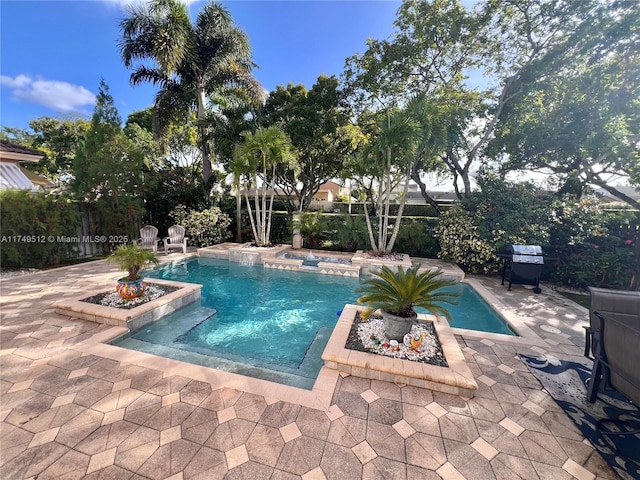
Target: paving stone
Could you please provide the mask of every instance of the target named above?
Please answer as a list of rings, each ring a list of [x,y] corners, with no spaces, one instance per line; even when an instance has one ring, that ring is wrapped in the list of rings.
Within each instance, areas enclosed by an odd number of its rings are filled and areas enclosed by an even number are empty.
[[[435,402],[449,412],[470,416],[471,412],[468,405],[468,402],[459,395],[454,395],[446,393],[433,391],[433,396]]]
[[[555,412],[549,411],[544,413],[541,417],[553,435],[559,437],[567,438],[572,440],[581,441],[583,438],[580,432],[577,428],[564,412]]]
[[[397,401],[402,401],[402,397],[401,388],[393,383],[376,380],[371,380],[371,390],[375,393],[381,398]]]
[[[541,480],[573,480],[575,477],[560,467],[534,461],[531,462],[538,475]]]
[[[295,422],[303,435],[321,440],[326,440],[331,425],[331,421],[324,412],[306,407],[302,406]]]
[[[416,387],[410,386],[406,386],[401,389],[402,402],[414,405],[423,406],[430,404],[433,400],[433,394],[431,390],[423,389]]]
[[[453,413],[447,413],[447,414],[439,418],[440,429],[442,433],[442,437],[454,440],[463,441],[469,444],[478,438],[479,434],[473,419],[470,417]]]
[[[226,452],[225,452],[227,467],[231,470],[238,466],[243,464],[249,461],[248,453],[245,445],[241,445]]]
[[[374,422],[367,422],[366,440],[379,456],[402,462],[406,462],[407,457],[404,438],[391,426]]]
[[[74,404],[67,404],[44,412],[33,419],[27,422],[22,426],[24,429],[35,433],[57,427],[62,425],[81,413],[84,409],[81,407]]]
[[[456,441],[444,438],[443,440],[447,461],[453,465],[457,470],[478,454],[477,450],[471,447],[472,446],[465,442]]]
[[[101,379],[95,379],[87,377],[91,381],[78,391],[76,393],[73,403],[85,407],[90,407],[112,393],[112,385],[111,383]]]
[[[233,389],[226,388],[222,388],[214,391],[204,400],[201,402],[200,407],[216,411],[219,411],[234,406],[243,393]]]
[[[298,475],[303,475],[320,466],[320,462],[323,454],[325,443],[319,440],[303,436],[285,444],[275,468],[281,470]]]
[[[197,408],[186,420],[182,422],[182,437],[197,444],[204,445],[217,427],[218,425],[216,413],[207,409]]]
[[[248,458],[253,461],[273,467],[275,467],[281,452],[286,442],[282,437],[280,431],[276,428],[258,424],[254,429],[246,443],[246,447],[248,454]]]
[[[414,465],[408,464],[406,465],[407,473],[407,480],[442,480],[442,477],[435,472],[436,471],[424,469]]]
[[[518,478],[524,480],[538,480],[539,476],[530,461],[527,459],[502,453],[501,453],[490,461],[495,475],[496,479],[501,480],[514,479]]]
[[[547,434],[530,431],[525,431],[519,437],[520,442],[525,450],[527,455],[530,460],[555,466],[561,467],[566,460],[567,456],[554,436]]]
[[[364,441],[353,447],[352,446],[352,450],[356,455],[362,464],[366,464],[378,456],[375,451],[367,441]]]
[[[270,467],[254,462],[248,461],[232,469],[224,476],[224,480],[271,480],[274,470],[274,469]]]
[[[343,378],[339,386],[339,390],[342,392],[360,394],[370,389],[371,389],[371,380],[359,377],[351,376],[347,376],[349,377]]]
[[[106,450],[119,446],[125,440],[135,431],[139,428],[137,425],[125,421],[121,421],[116,423],[102,426],[93,432],[73,448],[88,455],[94,455]]]
[[[38,480],[54,480],[63,479],[68,480],[84,478],[86,470],[89,465],[90,457],[88,456],[73,450],[69,450],[69,451],[37,476]]]
[[[88,474],[100,470],[109,466],[113,465],[114,460],[116,452],[116,448],[111,448],[111,449],[97,453],[91,456],[89,462],[86,472]]]
[[[193,380],[180,390],[180,395],[181,401],[196,406],[200,405],[211,393],[211,386],[209,383]]]
[[[367,419],[368,413],[369,405],[359,394],[340,391],[336,396],[336,401],[335,403],[345,415],[347,415],[365,420]]]
[[[350,448],[337,445],[330,443],[326,443],[320,465],[327,479],[328,480],[343,480],[346,478],[362,478],[362,464]]]
[[[202,447],[197,452],[183,471],[184,479],[205,480],[221,478],[227,473],[226,457],[224,453],[207,447]]]
[[[278,470],[274,469],[272,474],[269,480],[301,480],[302,477],[297,475],[292,474],[281,470]]]
[[[157,410],[158,411],[143,424],[147,427],[162,431],[180,424],[184,421],[191,415],[195,408],[194,406],[184,403],[178,403],[163,407]]]
[[[205,444],[207,446],[225,452],[237,447],[245,443],[257,424],[241,419],[234,419],[217,426]]]
[[[267,407],[267,404],[264,397],[247,393],[243,393],[233,407],[238,418],[240,418],[254,422],[258,422],[263,414]]]
[[[474,397],[468,401],[470,412],[474,419],[482,419],[497,423],[502,420],[505,416],[504,412],[501,407],[499,402],[490,398]]]
[[[261,424],[277,428],[283,427],[295,421],[300,410],[300,406],[281,401],[274,404],[267,406],[259,421]]]
[[[465,478],[477,480],[493,480],[496,478],[489,460],[480,454],[476,454],[469,461],[457,468],[457,471]]]
[[[160,480],[183,471],[192,459],[199,449],[197,445],[183,439],[181,439],[165,445],[157,449],[137,471],[141,475],[156,480]]]
[[[361,419],[348,416],[344,416],[332,422],[329,431],[327,438],[327,441],[335,444],[350,448],[365,440],[367,428],[367,422]]]
[[[401,402],[385,399],[378,399],[369,405],[368,420],[374,422],[392,425],[400,421],[403,417],[403,411]]]
[[[407,462],[422,468],[430,470],[435,470],[446,462],[446,455],[442,438],[420,433],[416,433],[405,441]]]
[[[181,391],[191,380],[187,378],[180,376],[176,375],[172,375],[172,376],[161,379],[148,390],[148,394],[149,393],[160,396],[164,396]]]

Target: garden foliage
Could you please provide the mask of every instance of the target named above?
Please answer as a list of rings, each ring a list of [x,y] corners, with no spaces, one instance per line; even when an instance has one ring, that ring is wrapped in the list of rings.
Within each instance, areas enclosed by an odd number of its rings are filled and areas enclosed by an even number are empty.
[[[595,286],[618,288],[637,288],[640,271],[639,231],[630,226],[640,221],[633,212],[623,212],[616,215],[601,211],[595,202],[588,198],[578,199],[570,195],[559,197],[546,194],[530,184],[514,184],[494,178],[480,179],[481,191],[475,192],[461,203],[441,216],[436,232],[440,245],[439,257],[457,264],[471,273],[497,273],[503,265],[496,254],[512,244],[539,244],[548,255],[543,276],[556,282],[580,287]]]
[[[59,263],[74,256],[74,243],[63,241],[63,238],[76,236],[79,222],[79,214],[76,205],[66,198],[53,196],[42,193],[33,194],[29,191],[17,190],[0,191],[0,214],[2,224],[1,267],[20,267],[38,268],[47,265]]]
[[[180,205],[171,212],[171,216],[177,224],[185,228],[189,244],[198,247],[205,247],[223,242],[230,238],[231,234],[229,227],[231,223],[231,218],[220,210],[220,208],[214,206],[204,210],[188,210],[182,205]]]

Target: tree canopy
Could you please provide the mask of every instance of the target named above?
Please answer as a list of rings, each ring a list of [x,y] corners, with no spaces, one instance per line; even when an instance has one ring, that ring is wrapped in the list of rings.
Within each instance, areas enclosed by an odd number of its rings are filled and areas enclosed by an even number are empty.
[[[157,130],[162,132],[171,120],[187,120],[190,112],[197,111],[197,116],[204,182],[207,183],[212,173],[212,164],[215,154],[210,133],[211,118],[220,100],[229,98],[260,103],[264,100],[264,90],[251,74],[253,64],[247,35],[234,24],[229,11],[218,3],[208,2],[198,14],[195,23],[191,23],[186,5],[177,0],[153,0],[145,5],[133,5],[128,8],[128,17],[121,22],[122,38],[120,44],[122,58],[126,67],[135,69],[131,75],[131,84],[136,85],[143,82],[152,82],[160,87],[155,100]]]
[[[332,179],[339,177],[344,167],[345,159],[354,152],[364,138],[359,129],[352,123],[349,110],[346,106],[343,92],[338,88],[338,79],[321,75],[309,91],[302,85],[278,86],[269,96],[262,113],[262,121],[268,125],[277,125],[289,136],[298,156],[299,171],[294,178],[291,170],[280,171],[276,181],[287,195],[285,202],[289,211],[306,210],[322,185]]]

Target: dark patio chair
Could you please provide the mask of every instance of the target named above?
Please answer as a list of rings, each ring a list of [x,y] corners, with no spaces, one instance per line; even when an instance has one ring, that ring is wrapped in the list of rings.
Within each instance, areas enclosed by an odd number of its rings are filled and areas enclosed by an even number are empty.
[[[640,292],[634,291],[615,290],[592,287],[588,287],[591,302],[589,319],[591,324],[585,328],[586,335],[584,356],[593,359],[595,355],[595,346],[593,340],[594,333],[599,331],[601,327],[601,322],[595,312],[600,312],[605,314],[612,313],[628,314],[634,316],[638,319],[638,323],[635,324],[636,328],[640,328]]]
[[[612,388],[619,392],[637,407],[640,407],[640,310],[637,314],[603,313],[595,311],[600,324],[600,329],[594,333],[594,344],[595,358],[591,377],[588,388],[587,399],[591,403],[595,402],[600,389]],[[597,431],[612,449],[616,450],[615,444],[610,441],[611,436],[626,436],[640,434],[640,426],[637,421],[633,422],[622,418],[598,420],[596,426]],[[638,463],[638,458],[632,459],[631,460]]]

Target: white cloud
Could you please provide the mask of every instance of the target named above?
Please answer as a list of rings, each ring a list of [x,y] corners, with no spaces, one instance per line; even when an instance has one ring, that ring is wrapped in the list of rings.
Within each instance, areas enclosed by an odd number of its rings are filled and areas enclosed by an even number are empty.
[[[69,82],[42,79],[34,79],[26,75],[21,74],[13,78],[5,75],[0,76],[0,85],[4,86],[12,90],[12,97],[17,100],[23,100],[32,103],[48,107],[57,111],[63,112],[76,111],[80,108],[95,103],[95,94],[94,94],[82,86],[70,84]]]

